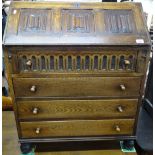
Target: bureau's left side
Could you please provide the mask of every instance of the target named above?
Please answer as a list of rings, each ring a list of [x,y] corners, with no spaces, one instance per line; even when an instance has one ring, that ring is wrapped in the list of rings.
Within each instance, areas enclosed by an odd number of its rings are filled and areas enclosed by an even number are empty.
[[[16,125],[18,133],[18,137],[22,136],[19,134],[21,133],[20,130],[19,122],[18,121],[17,108],[15,100],[13,85],[12,78],[12,67],[11,65],[13,64],[12,59],[13,61],[12,56],[13,53],[11,52],[12,50],[12,49],[6,46],[3,46],[4,57],[5,67],[5,72],[8,84],[9,88],[8,86],[9,96],[12,98],[13,108],[15,116]]]

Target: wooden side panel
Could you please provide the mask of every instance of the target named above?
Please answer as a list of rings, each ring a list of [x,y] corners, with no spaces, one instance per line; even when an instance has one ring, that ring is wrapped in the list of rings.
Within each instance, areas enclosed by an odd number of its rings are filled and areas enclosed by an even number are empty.
[[[150,57],[150,52],[147,50],[143,50],[138,52],[137,62],[137,66],[136,71],[140,73],[140,72],[144,72],[144,74],[147,70],[148,65]]]
[[[82,78],[76,77],[69,77],[67,78],[14,78],[13,80],[15,93],[16,97],[38,97],[36,96],[45,97],[51,96],[56,97],[90,97],[94,96],[111,97],[135,97],[139,96],[141,78],[137,77],[130,77],[126,78],[122,77],[80,77]],[[124,88],[125,87],[123,91],[121,87],[122,86],[122,84]]]
[[[26,138],[43,137],[56,137],[75,136],[93,136],[116,135],[132,135],[133,129],[134,120],[132,119],[117,119],[119,120],[114,119],[112,120],[84,120],[78,121],[80,120],[74,121],[56,121],[28,122],[21,122],[20,124],[22,131],[22,138]]]
[[[135,117],[136,112],[137,108],[138,99],[125,99],[95,100],[47,100],[47,99],[42,101],[40,100],[31,100],[33,101],[27,100],[22,100],[17,101],[18,107],[18,111],[19,119],[47,119],[45,118],[54,119],[66,119],[73,118],[71,119],[98,118],[96,119],[103,118],[112,118]]]
[[[9,16],[7,18],[7,23],[5,29],[7,30],[5,30],[8,35],[17,35],[18,31],[18,27],[20,14],[20,9],[12,9],[10,8]],[[5,38],[5,33],[4,36]]]
[[[4,54],[5,66],[7,78],[8,86],[9,84],[9,88],[8,92],[9,90],[9,95],[11,98],[13,105],[13,111],[14,109],[16,124],[19,138],[21,135],[20,128],[18,120],[17,111],[17,107],[15,103],[15,96],[13,87],[13,83],[11,75],[12,75],[11,70],[12,72],[10,63],[9,58],[9,52],[6,48],[2,49],[4,50]]]

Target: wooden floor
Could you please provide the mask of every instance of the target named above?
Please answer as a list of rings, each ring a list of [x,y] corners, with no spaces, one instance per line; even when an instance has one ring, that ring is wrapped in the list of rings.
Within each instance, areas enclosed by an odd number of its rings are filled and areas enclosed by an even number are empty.
[[[59,152],[45,153],[36,153],[36,155],[137,155],[134,153],[124,153],[119,150],[112,150],[114,151],[108,150],[103,150],[99,151],[77,151],[63,152]]]
[[[21,154],[19,148],[17,133],[16,129],[15,120],[13,112],[9,111],[3,111],[2,121],[3,125],[2,130],[3,128],[3,134],[2,141],[3,139],[2,146],[2,154],[5,155],[19,155]],[[36,155],[138,155],[135,153],[124,153],[119,150],[92,150],[90,151],[73,151],[55,152],[50,152],[40,153],[36,153]]]

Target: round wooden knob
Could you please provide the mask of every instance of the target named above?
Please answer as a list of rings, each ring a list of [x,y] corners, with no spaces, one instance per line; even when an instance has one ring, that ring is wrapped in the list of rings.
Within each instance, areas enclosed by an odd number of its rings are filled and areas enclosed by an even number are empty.
[[[26,63],[27,66],[31,67],[32,63],[31,60],[28,60]]]
[[[36,90],[36,86],[34,85],[32,86],[31,86],[30,90],[31,92],[35,92]]]
[[[121,84],[120,87],[122,91],[123,89],[123,92],[126,88],[125,85]]]
[[[39,134],[40,132],[40,128],[37,128],[35,132],[37,133],[35,134]]]
[[[121,131],[120,127],[117,125],[116,124],[115,129],[118,133],[119,132]]]
[[[10,55],[7,57],[10,59],[13,57]]]
[[[123,110],[122,106],[118,106],[117,108],[118,112],[122,113],[123,111]]]
[[[34,108],[33,110],[33,114],[38,114],[38,108]]]
[[[128,60],[124,60],[125,65],[130,65],[130,61]]]

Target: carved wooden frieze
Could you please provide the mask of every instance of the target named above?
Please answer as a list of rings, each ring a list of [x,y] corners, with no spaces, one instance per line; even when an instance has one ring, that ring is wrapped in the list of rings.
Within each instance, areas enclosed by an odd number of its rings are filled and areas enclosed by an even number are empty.
[[[97,18],[97,13],[95,10],[91,9],[62,9],[60,10],[60,14],[57,14],[59,10],[45,9],[21,9],[20,17],[19,21],[19,25],[18,29],[19,33],[25,33],[29,34],[34,33],[40,33],[45,34],[51,32],[52,32],[51,35],[55,33],[68,34],[87,34],[89,35],[94,33],[95,31],[95,27],[97,20],[95,23],[95,15]],[[101,23],[101,25],[103,28],[101,33],[119,33],[121,34],[132,33],[136,32],[136,28],[132,12],[131,10],[101,10],[99,11],[102,15],[104,20],[104,27]],[[56,26],[60,27],[59,31],[57,33],[52,27]],[[60,16],[59,19],[55,17]]]
[[[53,71],[54,72],[60,72],[58,71],[64,72],[68,71],[68,72],[72,71],[76,72],[83,71],[81,72],[94,71],[106,71],[127,72],[131,72],[135,71],[135,68],[137,59],[136,55],[138,55],[134,52],[130,52],[122,53],[123,52],[111,53],[105,52],[98,54],[100,53],[90,53],[86,52],[82,54],[73,52],[69,53],[70,54],[64,53],[59,53],[51,52],[53,53],[45,52],[42,55],[39,51],[36,55],[32,52],[28,52],[24,53],[23,52],[18,54],[18,59],[16,60],[20,71],[23,72],[40,71],[38,72],[44,71],[49,72]]]
[[[149,45],[150,41],[146,27],[145,17],[143,18],[141,5],[138,3],[100,3],[56,3],[46,2],[44,5],[42,2],[34,3],[27,2],[22,3],[16,2],[11,6],[11,10],[8,18],[8,22],[4,36],[4,44],[11,45],[15,44],[22,45],[115,45]]]

